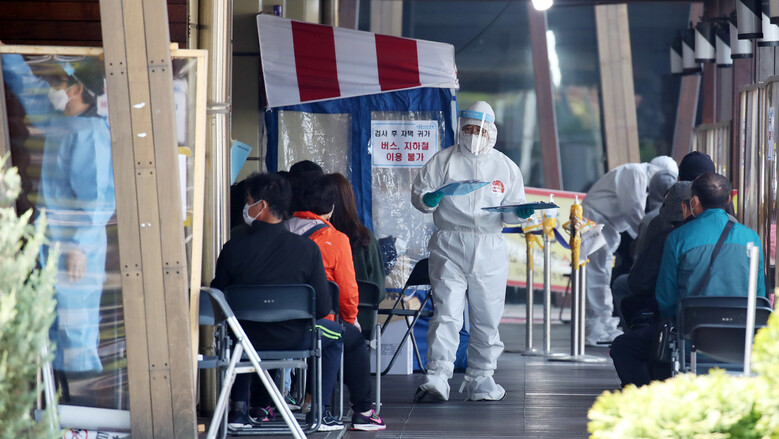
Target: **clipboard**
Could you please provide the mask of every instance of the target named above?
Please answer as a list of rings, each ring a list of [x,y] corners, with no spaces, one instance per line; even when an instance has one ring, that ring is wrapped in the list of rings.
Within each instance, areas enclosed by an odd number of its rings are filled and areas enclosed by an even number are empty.
[[[535,210],[541,210],[548,209],[559,208],[559,206],[553,203],[547,202],[529,202],[531,203],[513,204],[497,206],[483,207],[482,210],[494,212],[498,212],[502,213],[507,212],[512,212],[519,207],[529,207]]]
[[[462,181],[450,183],[436,190],[446,196],[459,195],[464,195],[472,192],[485,186],[490,183],[477,180],[466,180]]]

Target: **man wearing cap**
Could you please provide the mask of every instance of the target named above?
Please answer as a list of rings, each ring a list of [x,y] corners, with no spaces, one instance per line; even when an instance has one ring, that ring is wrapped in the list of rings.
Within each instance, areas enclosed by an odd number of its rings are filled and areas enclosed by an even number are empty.
[[[630,384],[644,385],[652,379],[664,379],[671,375],[669,371],[656,369],[649,362],[649,347],[651,338],[657,330],[658,311],[654,294],[660,267],[665,238],[676,228],[692,217],[690,205],[690,188],[692,183],[688,181],[679,181],[668,190],[659,214],[663,221],[653,220],[645,232],[652,237],[640,252],[628,278],[633,294],[624,299],[622,305],[625,320],[632,325],[629,330],[615,339],[611,345],[610,353],[623,386]],[[640,314],[647,314],[646,319],[641,319]]]
[[[629,293],[621,302],[617,302],[622,316],[629,327],[636,324],[633,318],[643,313],[645,318],[657,316],[657,307],[654,298],[655,286],[657,282],[665,239],[677,227],[681,226],[689,217],[689,206],[691,181],[681,181],[674,185],[667,191],[664,202],[659,210],[659,217],[650,222],[640,237],[635,263],[624,280],[625,286]],[[617,279],[614,286],[615,292],[618,288]],[[639,319],[638,324],[649,323]]]
[[[665,239],[670,232],[681,224],[681,213],[678,202],[689,201],[689,184],[698,176],[707,172],[714,172],[715,167],[713,162],[709,156],[697,151],[693,151],[684,157],[679,166],[679,181],[689,183],[688,185],[676,185],[670,193],[664,195],[673,199],[673,203],[663,203],[663,208],[668,214],[668,209],[675,210],[671,214],[663,215],[648,213],[641,225],[636,247],[636,257],[628,276],[619,276],[612,285],[615,306],[629,328],[631,318],[638,313],[647,309],[646,302],[640,299],[653,296]],[[650,194],[647,200],[648,206],[652,198],[652,182],[664,175],[662,171],[653,176],[650,182]],[[622,307],[621,302],[625,297],[631,297]],[[656,303],[652,300],[652,311],[656,312]]]
[[[507,247],[502,233],[503,223],[517,224],[532,215],[532,209],[523,207],[504,213],[485,211],[483,207],[523,203],[525,199],[523,179],[519,168],[506,156],[493,148],[496,142],[497,131],[493,109],[485,102],[479,101],[460,114],[460,128],[458,144],[438,152],[420,171],[412,187],[412,204],[423,213],[432,213],[437,228],[428,245],[430,251],[429,270],[435,308],[428,332],[427,373],[415,396],[417,400],[447,401],[450,391],[448,380],[452,377],[467,295],[469,301],[470,333],[468,348],[468,368],[460,390],[467,400],[502,400],[506,393],[503,387],[495,383],[493,374],[503,347],[498,331],[498,325],[503,313],[508,271]],[[446,196],[438,189],[447,184],[466,180],[487,181],[488,185],[466,195]]]

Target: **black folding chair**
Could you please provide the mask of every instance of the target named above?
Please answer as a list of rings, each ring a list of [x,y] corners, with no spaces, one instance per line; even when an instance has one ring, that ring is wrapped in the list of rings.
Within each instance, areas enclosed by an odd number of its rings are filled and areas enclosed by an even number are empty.
[[[421,286],[430,285],[428,262],[428,257],[417,262],[396,301],[391,309],[379,309],[377,314],[388,315],[381,329],[382,335],[393,316],[403,316],[407,325],[407,329],[389,363],[381,373],[383,375],[387,374],[392,367],[404,345],[407,339],[410,337],[415,355],[421,370],[426,373],[418,347],[416,339],[413,332],[414,327],[420,317],[432,317],[433,311],[425,309],[426,304],[432,300],[432,288],[428,289],[427,293],[418,310],[407,309],[404,302],[410,288]],[[409,323],[408,317],[413,318]],[[377,370],[381,367],[377,363]]]
[[[679,303],[677,318],[677,351],[675,355],[681,364],[679,370],[686,371],[686,343],[690,343],[690,371],[696,374],[699,367],[696,354],[700,353],[719,361],[733,365],[743,365],[745,346],[747,305],[747,296],[697,296],[684,298]],[[772,311],[769,301],[764,297],[757,297],[756,302],[754,331],[765,326]]]
[[[226,294],[214,288],[201,288],[201,294],[206,293],[210,299],[214,313],[214,324],[226,323],[235,337],[235,348],[231,355],[229,348],[224,349],[224,357],[219,360],[219,370],[224,368],[221,389],[208,433],[207,439],[214,439],[221,424],[225,424],[229,395],[236,376],[243,373],[256,373],[267,390],[286,425],[257,428],[235,429],[228,428],[230,434],[241,435],[253,435],[265,433],[291,433],[294,438],[305,438],[305,433],[284,401],[282,394],[275,385],[267,370],[287,367],[307,369],[307,358],[313,359],[312,410],[316,415],[306,429],[307,433],[317,430],[321,421],[321,341],[319,331],[316,327],[315,308],[315,291],[308,285],[281,285],[277,286],[233,286],[228,288]],[[240,324],[239,320],[269,323],[296,320],[306,320],[313,335],[311,345],[303,350],[277,351],[262,351],[262,361]],[[249,361],[241,361],[245,357]]]

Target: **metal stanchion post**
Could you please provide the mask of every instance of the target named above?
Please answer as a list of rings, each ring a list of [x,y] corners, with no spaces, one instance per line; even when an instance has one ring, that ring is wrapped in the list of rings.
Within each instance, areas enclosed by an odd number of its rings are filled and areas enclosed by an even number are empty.
[[[571,285],[572,296],[571,321],[571,356],[578,356],[579,346],[582,341],[580,338],[579,327],[580,311],[579,313],[581,292],[580,283],[580,264],[581,236],[580,225],[583,215],[583,209],[577,200],[571,207],[569,220],[571,229],[570,247],[572,254],[572,262]]]
[[[579,287],[580,285],[579,302],[579,329],[578,327],[579,335],[579,349],[576,355],[585,356],[585,326],[586,302],[587,294],[586,296],[587,274],[586,269],[587,263],[586,259],[580,266],[579,274],[580,278]]]
[[[544,232],[544,300],[543,309],[544,313],[543,318],[543,329],[544,345],[543,352],[547,355],[551,353],[551,253],[549,236]]]
[[[554,230],[557,224],[556,211],[554,211],[554,216],[544,213],[542,222],[543,228],[544,262],[544,299],[543,322],[543,333],[544,343],[543,354],[548,357],[563,355],[551,352],[551,274],[552,270],[551,265],[551,243],[554,236]],[[550,196],[550,203],[552,201]]]
[[[532,246],[534,238],[530,232],[525,232],[527,256],[526,279],[526,349],[521,354],[528,356],[536,356],[541,354],[538,350],[533,347],[533,320],[534,298],[534,254]]]
[[[577,198],[571,209],[570,220],[571,234],[570,245],[572,257],[571,290],[572,294],[571,313],[571,354],[567,356],[548,358],[553,361],[583,362],[587,363],[606,362],[605,358],[584,355],[585,347],[585,333],[586,283],[586,261],[580,264],[581,240],[581,225],[583,221],[583,212],[582,207]]]

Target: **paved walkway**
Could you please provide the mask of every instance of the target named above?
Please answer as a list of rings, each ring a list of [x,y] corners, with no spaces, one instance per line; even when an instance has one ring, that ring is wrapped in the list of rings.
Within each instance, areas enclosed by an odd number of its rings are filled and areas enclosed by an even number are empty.
[[[516,317],[507,316],[501,327],[501,334],[507,349],[500,359],[495,379],[507,389],[507,396],[502,402],[464,402],[458,392],[463,374],[456,374],[450,383],[452,387],[451,401],[439,404],[414,404],[412,400],[415,390],[422,380],[422,374],[402,376],[386,376],[382,378],[383,400],[381,415],[389,427],[383,432],[358,432],[346,431],[314,434],[309,436],[316,439],[463,438],[586,438],[587,411],[601,391],[618,388],[618,380],[606,348],[587,348],[587,353],[608,360],[598,364],[571,363],[549,361],[541,357],[527,357],[520,354],[524,347],[525,324],[516,323]],[[569,353],[570,325],[557,322],[552,325],[552,351],[560,353]],[[541,346],[541,327],[537,324],[535,346]]]

